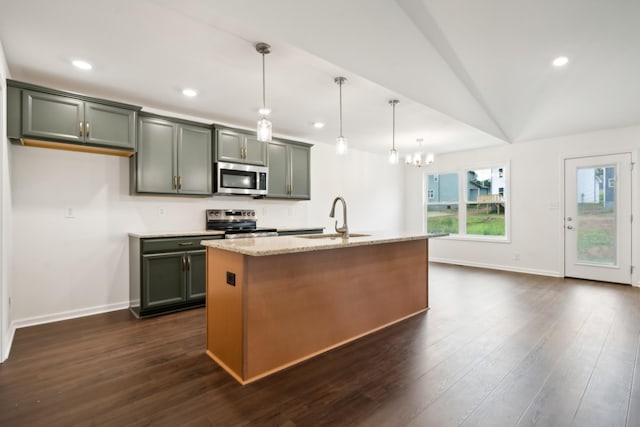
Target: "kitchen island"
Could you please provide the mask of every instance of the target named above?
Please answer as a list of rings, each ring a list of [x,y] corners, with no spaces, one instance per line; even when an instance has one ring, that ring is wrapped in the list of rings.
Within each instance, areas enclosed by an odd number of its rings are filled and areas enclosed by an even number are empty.
[[[207,248],[207,309],[207,354],[242,384],[246,384],[392,324],[428,310],[428,239],[446,234],[351,235],[348,239],[318,234],[306,236],[274,237],[249,239],[201,241]]]

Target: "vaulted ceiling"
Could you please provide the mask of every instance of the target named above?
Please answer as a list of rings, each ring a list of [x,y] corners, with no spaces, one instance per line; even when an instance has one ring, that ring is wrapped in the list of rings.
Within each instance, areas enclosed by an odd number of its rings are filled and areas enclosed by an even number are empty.
[[[163,111],[253,129],[261,102],[261,58],[253,46],[259,40],[271,44],[273,52],[266,56],[267,105],[272,109],[273,134],[314,142],[333,143],[339,132],[337,75],[348,77],[343,89],[344,134],[353,148],[383,153],[390,149],[392,114],[389,99],[400,99],[396,112],[396,141],[401,153],[415,150],[417,138],[424,138],[426,149],[439,153],[490,146],[640,123],[640,0],[474,0],[324,0],[320,2],[293,0],[135,0],[0,0],[0,36],[12,78],[141,105],[151,111]],[[85,72],[73,68],[69,62],[77,57],[93,63],[93,70]],[[570,58],[563,68],[552,67],[551,60],[560,55]],[[196,98],[185,98],[180,91],[187,86],[199,91]],[[327,123],[322,130],[311,126],[316,120]]]

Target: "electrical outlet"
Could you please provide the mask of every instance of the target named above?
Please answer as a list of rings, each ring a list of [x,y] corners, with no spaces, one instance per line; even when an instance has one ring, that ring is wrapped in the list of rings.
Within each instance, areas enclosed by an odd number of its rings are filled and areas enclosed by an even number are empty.
[[[65,208],[64,217],[65,218],[71,219],[75,218],[75,212],[74,208],[70,207],[66,207],[68,208]]]
[[[162,217],[165,216],[166,212],[166,209],[163,207],[159,207],[158,210],[158,216]]]

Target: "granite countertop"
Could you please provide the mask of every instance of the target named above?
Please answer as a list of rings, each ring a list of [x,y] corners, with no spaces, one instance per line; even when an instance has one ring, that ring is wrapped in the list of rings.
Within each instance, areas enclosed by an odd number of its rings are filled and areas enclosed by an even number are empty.
[[[144,238],[150,238],[173,237],[185,237],[205,235],[220,235],[224,234],[224,231],[216,230],[199,230],[195,231],[178,231],[172,232],[164,231],[154,232],[134,233],[132,232],[128,233],[129,237]]]
[[[370,235],[355,236],[345,240],[340,237],[331,238],[331,234],[319,235],[308,235],[314,238],[307,238],[299,236],[291,236],[269,237],[202,241],[201,245],[252,256],[264,256],[313,251],[343,248],[357,246],[381,244],[414,240],[422,240],[449,235],[445,233],[374,233]],[[326,236],[321,238],[318,236]]]

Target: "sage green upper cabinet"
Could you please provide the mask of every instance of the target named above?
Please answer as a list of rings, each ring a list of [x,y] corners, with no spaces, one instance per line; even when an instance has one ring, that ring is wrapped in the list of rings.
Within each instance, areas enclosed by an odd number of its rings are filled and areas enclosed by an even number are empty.
[[[212,168],[213,164],[212,159],[212,148],[211,129],[186,125],[178,125],[177,161],[178,159],[179,193],[211,195],[212,191]]]
[[[284,143],[273,140],[268,145],[269,168],[268,171],[268,197],[273,198],[289,198],[288,187],[289,183],[288,164],[288,145]]]
[[[136,146],[136,127],[135,112],[121,108],[90,102],[86,102],[84,107],[85,127],[85,142],[89,143],[135,150]]]
[[[216,129],[216,157],[217,161],[258,165],[263,166],[267,166],[267,150],[266,143],[258,141],[256,137],[252,134],[230,129]]]
[[[31,137],[60,139],[73,141],[84,142],[84,101],[66,97],[30,91],[23,91],[22,134]]]
[[[174,123],[164,120],[151,117],[140,117],[138,127],[138,151],[131,161],[136,163],[137,168],[136,172],[137,192],[146,193],[177,193],[177,180],[175,172],[177,168],[176,150],[174,146],[177,139],[177,129]]]
[[[136,147],[135,110],[79,99],[74,97],[30,90],[22,90],[22,129],[21,136],[25,138],[34,138],[42,140],[63,141],[134,151]]]
[[[212,145],[210,128],[177,122],[163,118],[148,116],[141,116],[138,125],[139,139],[137,153],[132,160],[133,173],[136,184],[135,193],[150,193],[196,195],[203,195],[207,196],[212,194]]]
[[[268,198],[277,198],[310,200],[310,145],[273,140],[268,145],[268,159],[269,163],[268,186]]]

